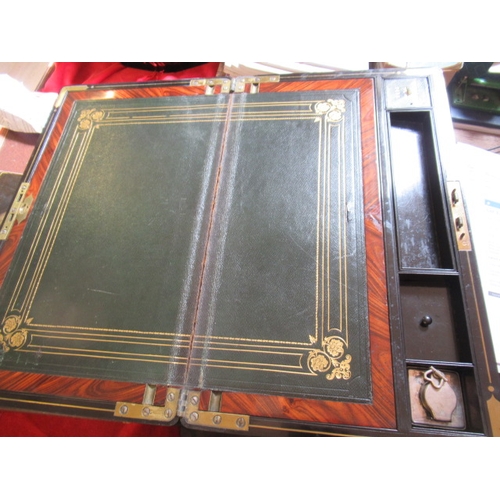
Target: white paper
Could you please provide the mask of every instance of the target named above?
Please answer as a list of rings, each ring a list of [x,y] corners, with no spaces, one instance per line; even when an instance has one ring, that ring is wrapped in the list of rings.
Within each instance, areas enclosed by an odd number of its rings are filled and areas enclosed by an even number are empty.
[[[51,93],[32,92],[27,89],[19,82],[6,74],[0,74],[0,126],[14,131],[32,133],[40,133],[46,124],[52,110],[57,94]]]
[[[485,299],[488,318],[498,367],[500,372],[500,156],[466,144],[457,143],[457,161],[452,171],[448,170],[448,180],[460,180],[461,187],[468,213],[470,228],[479,269],[483,294]]]

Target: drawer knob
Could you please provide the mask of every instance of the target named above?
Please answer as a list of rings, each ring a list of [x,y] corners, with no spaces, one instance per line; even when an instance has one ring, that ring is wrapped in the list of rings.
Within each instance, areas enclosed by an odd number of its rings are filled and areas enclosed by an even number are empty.
[[[426,316],[423,316],[420,322],[420,326],[425,327],[425,328],[432,324],[433,320],[429,315],[424,315]]]

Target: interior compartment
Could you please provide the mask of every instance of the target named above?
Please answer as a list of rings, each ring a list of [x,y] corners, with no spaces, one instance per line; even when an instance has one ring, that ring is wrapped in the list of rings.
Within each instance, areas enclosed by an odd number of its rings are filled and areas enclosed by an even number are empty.
[[[441,196],[441,186],[431,124],[430,113],[426,112],[390,112],[391,136],[391,156],[398,241],[399,263],[401,269],[409,268],[430,269],[454,269],[447,221]]]
[[[453,430],[477,433],[484,433],[481,417],[479,410],[479,402],[476,389],[474,373],[474,369],[470,366],[434,363],[431,365],[443,372],[449,379],[454,389],[457,396],[457,408],[455,411],[454,419],[462,410],[466,426],[460,428],[453,429],[453,423],[449,424],[429,421],[420,423],[412,422],[413,427],[417,428],[422,427],[430,427],[437,430],[449,428]],[[431,364],[412,364],[407,367],[410,380],[410,400],[412,407],[412,415],[418,414],[419,410],[414,408],[418,405],[418,396],[415,396],[415,381],[412,377],[412,372],[426,371],[430,368]],[[456,383],[457,379],[449,376],[449,374],[455,374],[458,379],[458,384]],[[425,413],[423,407],[419,412]]]
[[[462,305],[458,276],[422,275],[402,275],[400,289],[403,326],[407,359],[469,363],[471,360],[465,316]]]

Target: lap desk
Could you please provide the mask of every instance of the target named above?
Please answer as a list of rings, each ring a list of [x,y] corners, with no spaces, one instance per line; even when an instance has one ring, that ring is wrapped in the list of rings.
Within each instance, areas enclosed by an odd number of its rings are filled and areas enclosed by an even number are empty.
[[[306,432],[318,434],[413,435],[495,435],[500,433],[498,379],[460,183],[446,176],[454,139],[442,75],[432,70],[406,71],[381,70],[372,72],[258,77],[66,88],[61,93],[3,228],[0,260],[3,282],[0,297],[0,405],[6,408],[184,426],[240,434]]]

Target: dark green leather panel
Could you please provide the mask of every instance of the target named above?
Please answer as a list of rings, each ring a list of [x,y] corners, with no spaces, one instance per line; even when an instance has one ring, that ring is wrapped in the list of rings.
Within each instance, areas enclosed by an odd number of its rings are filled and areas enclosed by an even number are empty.
[[[358,92],[353,90],[234,96],[232,116],[229,128],[200,309],[189,372],[189,386],[201,388],[366,402],[371,400],[370,363],[368,345],[367,304]]]

